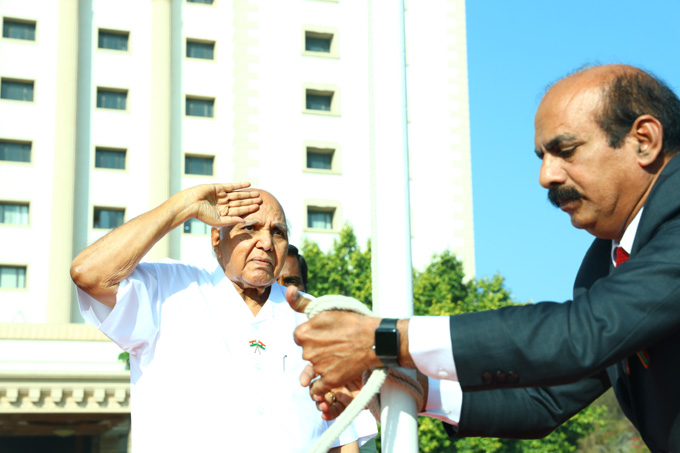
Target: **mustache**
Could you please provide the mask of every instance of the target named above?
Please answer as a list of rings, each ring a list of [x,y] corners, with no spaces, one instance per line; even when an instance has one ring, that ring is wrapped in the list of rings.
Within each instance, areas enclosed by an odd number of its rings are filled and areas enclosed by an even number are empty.
[[[564,203],[579,200],[583,198],[583,195],[574,188],[572,187],[557,186],[551,187],[548,191],[548,199],[552,205],[558,208]]]

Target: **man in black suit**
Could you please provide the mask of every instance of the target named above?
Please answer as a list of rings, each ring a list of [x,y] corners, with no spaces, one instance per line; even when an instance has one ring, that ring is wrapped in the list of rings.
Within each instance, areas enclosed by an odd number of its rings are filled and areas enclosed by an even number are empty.
[[[680,452],[680,192],[680,159],[672,159],[680,149],[680,99],[662,82],[634,66],[612,65],[588,68],[564,78],[549,89],[538,108],[535,119],[535,151],[542,162],[539,179],[551,202],[570,215],[572,224],[597,237],[585,256],[575,283],[573,300],[562,303],[547,302],[450,317],[443,328],[441,318],[400,319],[392,330],[389,321],[343,312],[323,312],[296,329],[295,336],[314,368],[300,378],[307,385],[315,374],[322,375],[309,389],[327,416],[337,416],[338,406],[322,402],[327,389],[352,381],[365,370],[395,360],[403,367],[413,367],[429,377],[428,383],[450,382],[436,392],[442,395],[443,416],[451,435],[526,438],[545,436],[612,386],[622,408],[652,451]],[[293,306],[306,304],[290,289],[287,296]],[[451,390],[451,382],[461,387],[462,395]],[[398,351],[394,341],[383,341],[400,337]]]

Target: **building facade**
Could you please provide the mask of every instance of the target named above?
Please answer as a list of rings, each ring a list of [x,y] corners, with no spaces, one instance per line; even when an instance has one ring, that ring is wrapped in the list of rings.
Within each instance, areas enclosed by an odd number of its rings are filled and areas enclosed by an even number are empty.
[[[371,234],[370,176],[371,116],[369,101],[372,80],[368,40],[372,26],[371,3],[340,0],[116,0],[0,0],[3,35],[0,41],[0,451],[22,451],[46,438],[64,443],[66,451],[126,452],[130,410],[128,374],[118,358],[119,349],[92,327],[82,324],[68,270],[75,254],[119,224],[156,206],[178,191],[201,183],[245,181],[274,193],[283,205],[291,227],[291,244],[311,240],[327,250],[345,223],[351,225],[363,247]],[[474,276],[474,256],[464,0],[407,1],[406,8],[406,52],[413,266],[423,269],[433,254],[449,248],[462,258],[467,276]],[[157,244],[145,259],[174,258],[214,267],[208,230],[199,222],[188,222]]]

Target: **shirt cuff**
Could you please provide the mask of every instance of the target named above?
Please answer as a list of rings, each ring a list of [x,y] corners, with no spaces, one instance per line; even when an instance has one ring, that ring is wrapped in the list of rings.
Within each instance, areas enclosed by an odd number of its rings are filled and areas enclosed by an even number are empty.
[[[438,419],[457,427],[459,422],[462,404],[462,390],[458,382],[454,381],[440,380],[428,378],[428,396],[425,411],[418,414]]]
[[[408,332],[409,352],[418,370],[430,378],[457,381],[458,377],[453,357],[450,333],[450,318],[446,316],[421,316],[410,318]]]

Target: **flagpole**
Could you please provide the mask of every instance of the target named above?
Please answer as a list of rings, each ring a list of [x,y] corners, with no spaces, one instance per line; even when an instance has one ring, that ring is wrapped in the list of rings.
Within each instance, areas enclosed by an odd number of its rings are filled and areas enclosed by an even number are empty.
[[[372,217],[372,274],[374,310],[382,317],[403,318],[413,316],[410,214],[409,168],[408,146],[404,6],[403,0],[391,1],[369,0],[369,84],[371,183]],[[382,411],[381,415],[382,437],[382,451],[393,453],[410,453],[418,451],[418,428],[415,401],[406,393],[388,380],[381,390]]]

